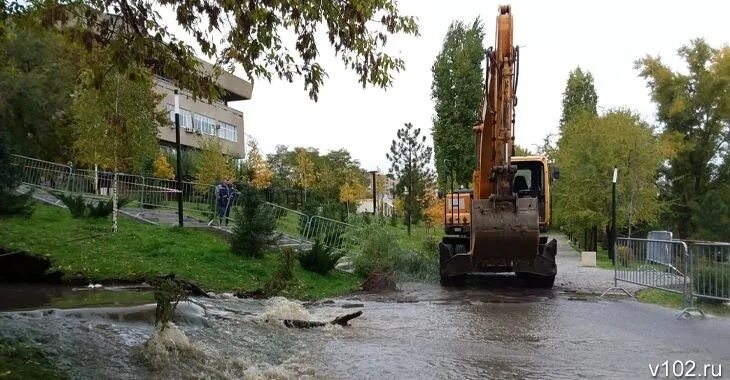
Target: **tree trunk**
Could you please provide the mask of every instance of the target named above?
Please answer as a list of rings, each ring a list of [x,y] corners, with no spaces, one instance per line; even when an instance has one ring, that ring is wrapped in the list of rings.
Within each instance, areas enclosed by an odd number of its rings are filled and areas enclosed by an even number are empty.
[[[113,202],[113,211],[112,215],[113,217],[112,232],[116,233],[118,225],[118,208],[117,189],[118,177],[116,167],[115,169],[113,183],[112,204]]]
[[[322,327],[328,325],[328,324],[344,326],[349,326],[349,321],[362,315],[362,311],[358,311],[358,312],[337,317],[333,320],[329,322],[310,321],[300,320],[284,320],[283,322],[286,327],[293,328],[307,328]]]

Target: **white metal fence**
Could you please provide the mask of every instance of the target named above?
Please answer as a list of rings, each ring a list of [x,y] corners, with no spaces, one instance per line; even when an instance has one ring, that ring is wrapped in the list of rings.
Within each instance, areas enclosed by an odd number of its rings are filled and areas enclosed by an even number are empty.
[[[209,226],[217,222],[219,213],[229,222],[233,222],[231,212],[224,212],[239,207],[240,197],[233,197],[231,202],[218,204],[216,197],[216,189],[214,185],[191,182],[182,182],[182,192],[177,189],[178,185],[175,180],[120,173],[116,173],[117,197],[128,200],[127,207],[143,210],[164,210],[176,215],[178,210],[177,195],[182,194],[184,214],[208,222]],[[53,192],[58,191],[79,194],[89,197],[111,198],[115,173],[111,172],[85,169],[75,169],[71,166],[45,161],[23,156],[12,155],[10,164],[20,168],[23,184]],[[285,237],[284,245],[297,246],[301,249],[308,249],[317,238],[326,246],[330,246],[338,250],[344,250],[346,246],[343,235],[346,230],[355,227],[349,224],[319,216],[309,216],[301,212],[272,203],[264,202],[265,207],[276,217],[276,230]]]
[[[684,307],[678,316],[689,316],[694,310],[704,315],[695,303],[695,298],[713,302],[730,302],[730,244],[714,242],[695,242],[676,240],[662,240],[627,238],[617,238],[615,243],[614,276],[614,286],[603,294],[615,289],[626,291],[618,286],[619,281],[662,290],[682,295]]]

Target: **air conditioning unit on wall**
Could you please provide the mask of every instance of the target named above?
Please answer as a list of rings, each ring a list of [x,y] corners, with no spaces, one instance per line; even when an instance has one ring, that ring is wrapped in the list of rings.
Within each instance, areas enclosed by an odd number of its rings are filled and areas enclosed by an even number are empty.
[[[185,132],[188,133],[194,133],[194,132],[193,128],[188,128],[190,127],[186,128],[185,127]]]

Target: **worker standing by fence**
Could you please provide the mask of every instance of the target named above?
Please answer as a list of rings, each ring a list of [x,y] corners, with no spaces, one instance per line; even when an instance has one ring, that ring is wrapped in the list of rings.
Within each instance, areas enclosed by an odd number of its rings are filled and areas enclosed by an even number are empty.
[[[226,226],[228,225],[228,219],[232,205],[233,205],[234,199],[237,192],[234,187],[229,177],[226,177],[221,184],[216,187],[217,211],[219,219],[219,225],[223,225],[224,221]]]

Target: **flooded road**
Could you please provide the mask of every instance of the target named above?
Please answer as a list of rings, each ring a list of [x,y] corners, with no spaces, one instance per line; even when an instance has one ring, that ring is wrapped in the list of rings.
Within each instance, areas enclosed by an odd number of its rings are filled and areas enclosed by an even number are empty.
[[[125,303],[85,301],[84,308],[69,309],[55,302],[35,309],[0,313],[0,333],[23,340],[48,352],[74,379],[220,379],[261,378],[370,379],[601,378],[652,378],[649,368],[668,360],[694,361],[698,378],[705,364],[722,365],[723,376],[730,378],[730,318],[676,320],[676,311],[623,298],[600,299],[598,295],[610,276],[583,268],[569,268],[572,253],[562,250],[559,257],[563,269],[553,290],[528,290],[511,288],[510,277],[487,280],[459,289],[443,288],[435,284],[403,283],[399,292],[382,295],[360,295],[312,304],[277,298],[266,300],[244,300],[235,298],[197,299],[179,306],[174,329],[145,346],[153,331],[154,305],[138,301],[136,306],[126,306],[132,298],[116,296]],[[281,319],[327,320],[362,309],[364,315],[351,321],[351,327],[330,326],[305,330],[285,328]]]
[[[262,301],[231,299],[199,299],[181,306],[176,322],[191,344],[177,342],[179,350],[171,355],[158,355],[141,349],[153,330],[151,323],[154,306],[51,309],[0,314],[0,330],[6,335],[21,338],[48,351],[74,378],[92,379],[97,378],[129,379],[138,378],[398,378],[459,378],[650,378],[649,367],[667,360],[693,360],[697,364],[722,364],[725,371],[730,370],[730,323],[728,319],[676,320],[674,311],[629,300],[602,300],[593,295],[583,295],[559,290],[525,293],[517,290],[443,289],[436,285],[406,284],[401,292],[390,296],[365,296],[306,307],[300,303],[282,299]],[[280,320],[285,318],[325,320],[361,309],[364,315],[352,321],[349,328],[334,326],[305,330],[285,328]]]

